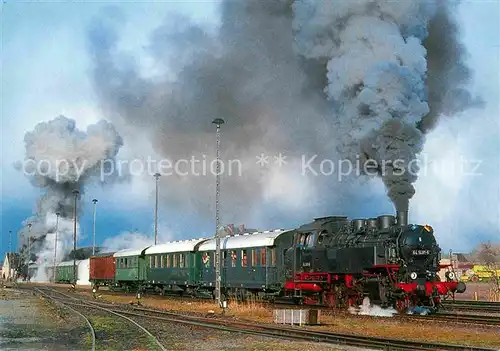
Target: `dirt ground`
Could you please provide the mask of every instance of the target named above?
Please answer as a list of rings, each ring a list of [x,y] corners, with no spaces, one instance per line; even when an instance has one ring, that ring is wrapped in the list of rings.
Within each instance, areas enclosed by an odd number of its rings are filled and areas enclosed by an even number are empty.
[[[40,298],[35,296],[29,292],[10,289],[0,289],[0,350],[49,350],[54,351],[65,350],[86,350],[80,346],[81,337],[85,331],[85,326],[77,319],[72,316],[60,311],[51,304]]]

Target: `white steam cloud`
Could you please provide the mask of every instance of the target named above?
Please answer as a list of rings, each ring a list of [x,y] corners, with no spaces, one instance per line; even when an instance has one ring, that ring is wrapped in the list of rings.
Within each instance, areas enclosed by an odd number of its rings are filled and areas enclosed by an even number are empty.
[[[62,260],[64,255],[71,251],[73,238],[73,216],[75,208],[75,199],[74,190],[79,191],[80,195],[84,192],[85,183],[98,180],[101,184],[118,179],[112,176],[100,180],[101,160],[114,159],[123,143],[121,138],[112,124],[102,121],[88,127],[86,132],[78,130],[74,120],[60,116],[48,122],[43,122],[36,125],[33,131],[25,134],[26,156],[24,162],[20,162],[15,166],[28,177],[34,186],[44,191],[37,204],[36,213],[31,217],[25,220],[19,234],[23,244],[23,253],[27,254],[28,235],[31,235],[31,260],[38,256],[37,264],[46,265],[53,265],[56,233],[57,231],[57,261]],[[82,213],[77,199],[78,217]],[[57,212],[59,216],[57,221]]]

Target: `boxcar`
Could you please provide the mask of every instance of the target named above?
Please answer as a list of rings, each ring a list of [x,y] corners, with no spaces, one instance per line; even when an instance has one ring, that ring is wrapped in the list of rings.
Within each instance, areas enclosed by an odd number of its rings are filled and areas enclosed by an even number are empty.
[[[141,249],[135,250],[124,250],[116,252],[113,256],[115,260],[116,273],[115,276],[115,287],[123,288],[127,291],[134,289],[139,289],[144,286],[146,280],[147,268],[145,256],[145,252],[148,246]]]
[[[228,296],[240,298],[258,294],[263,295],[278,294],[281,290],[285,281],[284,260],[285,252],[292,244],[295,231],[291,230],[276,230],[229,236],[221,238],[222,288]],[[200,285],[213,289],[215,280],[215,239],[211,239],[202,243],[199,247],[197,262],[202,267]]]
[[[189,240],[168,242],[164,244],[152,246],[146,250],[147,274],[147,280],[148,286],[153,288],[163,294],[168,291],[182,293],[186,292],[192,294],[197,283],[201,279],[199,262],[197,262],[197,257],[196,250],[199,244],[207,240],[202,238]]]
[[[111,285],[114,283],[116,271],[115,260],[113,256],[114,252],[106,253],[99,254],[90,258],[90,266],[89,279],[93,286],[97,288],[100,286],[104,286]]]

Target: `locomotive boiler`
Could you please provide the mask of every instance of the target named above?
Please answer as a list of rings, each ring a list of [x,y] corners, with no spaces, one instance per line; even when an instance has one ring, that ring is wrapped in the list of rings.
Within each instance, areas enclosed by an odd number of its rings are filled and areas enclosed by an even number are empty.
[[[445,282],[439,281],[440,259],[441,250],[436,241],[432,226],[408,224],[407,211],[399,211],[395,216],[385,215],[375,218],[350,220],[346,217],[329,217],[317,218],[312,222],[296,229],[294,244],[285,254],[286,277],[285,288],[286,295],[292,297],[297,303],[314,304],[324,304],[334,307],[361,304],[364,297],[368,296],[372,302],[386,306],[393,306],[400,310],[405,310],[414,306],[424,306],[434,310],[440,305],[441,297],[465,292],[465,283],[457,281],[452,271],[447,274]]]

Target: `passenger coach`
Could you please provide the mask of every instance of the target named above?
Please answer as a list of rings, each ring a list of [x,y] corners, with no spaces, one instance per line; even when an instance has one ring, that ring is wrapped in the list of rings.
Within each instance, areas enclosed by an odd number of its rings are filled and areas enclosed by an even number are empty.
[[[146,282],[147,267],[146,263],[145,252],[149,246],[136,250],[124,250],[116,252],[113,256],[115,261],[116,268],[115,279],[115,287],[124,288],[126,292],[141,288]]]
[[[227,296],[242,298],[250,296],[276,294],[281,290],[285,279],[284,260],[286,251],[293,244],[294,230],[279,230],[250,233],[229,236],[221,238],[222,288]],[[215,279],[215,259],[216,239],[211,239],[202,243],[198,248],[201,267],[201,275],[200,286],[213,291]]]
[[[197,283],[200,279],[201,260],[197,251],[198,245],[207,239],[196,239],[180,241],[175,241],[153,246],[147,249],[145,253],[146,256],[147,268],[146,282],[149,287],[154,289],[162,294],[169,292],[194,294]]]

